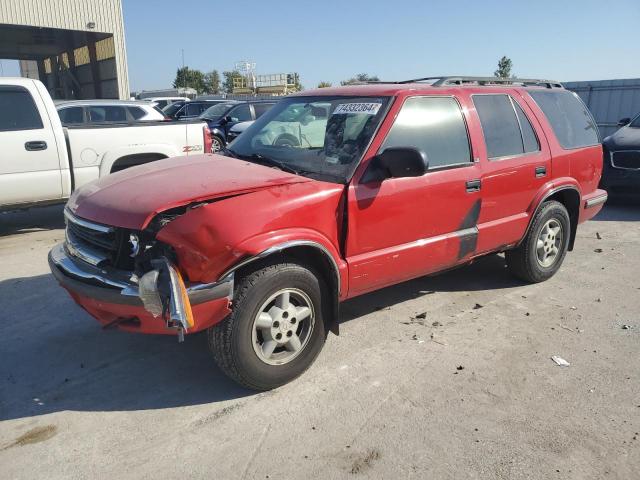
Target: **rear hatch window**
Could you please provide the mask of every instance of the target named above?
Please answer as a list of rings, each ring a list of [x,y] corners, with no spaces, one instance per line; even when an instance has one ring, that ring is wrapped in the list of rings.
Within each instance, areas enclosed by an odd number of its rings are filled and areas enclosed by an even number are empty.
[[[562,148],[571,149],[595,145],[600,142],[597,126],[591,114],[580,98],[575,93],[564,90],[545,91],[541,90],[528,92],[541,109],[547,118]]]

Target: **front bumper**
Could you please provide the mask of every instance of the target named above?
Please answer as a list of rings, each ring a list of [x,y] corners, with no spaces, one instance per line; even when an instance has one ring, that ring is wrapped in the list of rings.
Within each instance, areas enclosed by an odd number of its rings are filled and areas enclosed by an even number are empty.
[[[107,267],[96,267],[73,257],[66,251],[64,244],[58,244],[50,252],[48,258],[50,268],[55,278],[71,295],[77,303],[104,325],[112,325],[120,329],[145,333],[177,334],[176,328],[168,328],[163,317],[155,317],[145,309],[139,294],[136,279],[128,272]],[[187,295],[193,311],[194,326],[185,333],[193,333],[207,328],[224,319],[230,312],[229,306],[233,293],[233,275],[219,282],[208,284],[190,284],[186,286]]]

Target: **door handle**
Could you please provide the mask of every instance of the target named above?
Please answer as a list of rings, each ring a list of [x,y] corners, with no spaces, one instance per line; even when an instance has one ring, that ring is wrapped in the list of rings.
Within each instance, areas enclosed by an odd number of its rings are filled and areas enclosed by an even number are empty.
[[[480,191],[481,187],[481,180],[479,179],[473,179],[475,180],[470,180],[466,182],[466,191],[469,193],[477,192]]]
[[[47,148],[47,143],[44,141],[29,141],[25,143],[25,150],[30,151],[37,151],[46,150]]]
[[[546,177],[546,167],[544,166],[537,166],[535,169],[535,174],[536,178]]]

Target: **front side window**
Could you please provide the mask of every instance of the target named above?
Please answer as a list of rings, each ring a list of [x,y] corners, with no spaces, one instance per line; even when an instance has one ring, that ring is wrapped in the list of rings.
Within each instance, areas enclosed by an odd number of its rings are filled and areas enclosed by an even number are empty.
[[[464,119],[459,105],[455,99],[450,97],[411,97],[406,100],[382,146],[381,151],[389,147],[413,147],[427,154],[430,169],[454,165],[466,164],[471,162],[471,156],[468,135]]]
[[[563,149],[570,149],[595,145],[599,143],[599,134],[594,120],[589,111],[577,94],[561,89],[556,90],[541,90],[528,92],[546,116],[556,137]]]
[[[200,115],[202,113],[201,104],[193,103],[188,103],[183,111],[184,116],[191,117]]]
[[[638,115],[630,122],[628,126],[634,128],[640,128],[640,115]]]
[[[14,86],[0,86],[0,131],[11,131],[22,130],[43,129],[43,124],[40,116],[30,93],[25,88]]]
[[[234,108],[229,112],[228,116],[230,116],[232,122],[241,122],[253,120],[252,119],[250,108],[248,104],[243,104]]]
[[[84,122],[83,113],[83,107],[67,107],[69,108],[64,108],[58,111],[61,122],[64,125],[68,125],[81,124]]]
[[[390,98],[384,97],[320,96],[310,97],[299,96],[282,99],[257,120],[236,140],[228,151],[229,155],[277,167],[322,180],[345,183],[350,179],[385,114]]]
[[[207,108],[201,113],[200,117],[210,120],[216,120],[224,115],[233,107],[234,103],[219,103],[212,105],[206,105]]]
[[[514,105],[510,97],[504,94],[474,95],[473,101],[480,120],[487,150],[487,157],[491,159],[521,155],[525,153],[524,134],[526,130],[527,143],[526,148],[537,150],[537,139],[534,147],[531,138],[531,134],[535,137],[531,125],[522,111],[522,119],[524,123],[523,131]]]

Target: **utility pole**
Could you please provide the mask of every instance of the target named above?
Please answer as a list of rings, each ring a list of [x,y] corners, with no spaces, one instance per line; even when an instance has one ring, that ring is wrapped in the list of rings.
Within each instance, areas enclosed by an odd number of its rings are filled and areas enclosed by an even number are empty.
[[[182,67],[184,70],[185,65],[184,56],[184,49],[181,49],[182,61]]]

